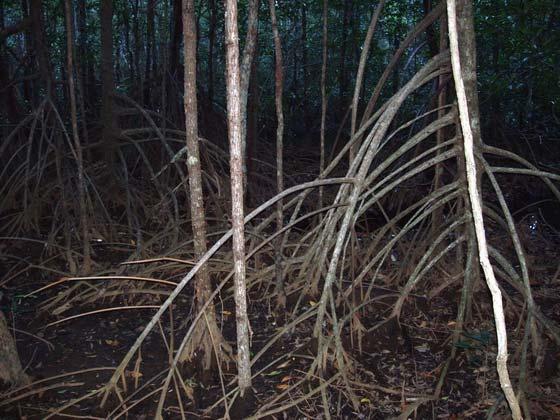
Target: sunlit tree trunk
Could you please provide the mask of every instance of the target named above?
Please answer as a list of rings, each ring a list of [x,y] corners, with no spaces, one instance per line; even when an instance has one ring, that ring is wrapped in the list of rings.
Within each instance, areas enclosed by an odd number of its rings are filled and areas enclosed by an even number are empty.
[[[276,160],[277,193],[281,193],[284,189],[283,184],[283,143],[284,121],[282,102],[283,94],[283,76],[282,47],[277,23],[274,0],[269,0],[270,15],[275,49],[275,102],[277,121]],[[275,252],[277,304],[281,311],[286,306],[286,293],[285,295],[282,267],[282,237],[280,236],[276,239]],[[276,230],[279,231],[283,228],[283,200],[277,201],[276,218]]]
[[[237,334],[238,381],[241,397],[243,397],[251,385],[250,346],[249,335],[250,328],[247,310],[245,252],[243,193],[244,188],[243,179],[242,122],[240,111],[241,104],[240,89],[238,28],[237,23],[237,0],[226,0],[225,27],[227,104],[228,126],[230,149],[230,162],[231,182],[234,272]]]

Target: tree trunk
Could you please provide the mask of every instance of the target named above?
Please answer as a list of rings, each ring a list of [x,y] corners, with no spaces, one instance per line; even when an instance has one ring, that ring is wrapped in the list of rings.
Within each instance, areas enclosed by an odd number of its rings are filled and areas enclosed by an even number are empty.
[[[88,92],[89,90],[85,83],[87,79],[88,62],[87,58],[88,44],[86,20],[87,18],[86,5],[86,1],[77,1],[77,32],[78,36],[77,43],[77,49],[80,66],[80,73],[82,82],[82,96],[85,103],[88,103]]]
[[[448,0],[447,5],[450,44],[451,48],[452,67],[460,113],[461,126],[464,142],[464,150],[469,196],[478,248],[479,257],[492,298],[498,344],[497,369],[501,386],[512,413],[512,417],[516,420],[522,419],[521,412],[518,401],[512,387],[507,367],[507,332],[500,288],[497,282],[489,259],[484,227],[480,189],[480,173],[477,169],[475,158],[476,150],[480,148],[481,144],[478,104],[476,85],[476,50],[472,4],[472,0],[459,0],[457,9],[454,0]]]
[[[309,119],[308,94],[309,87],[308,68],[307,43],[307,16],[306,3],[302,2],[301,10],[302,38],[301,36],[302,54],[302,64],[303,82],[302,91],[303,95],[302,104],[302,114],[306,136],[309,136],[310,123]]]
[[[340,116],[344,115],[346,104],[346,99],[347,81],[345,67],[346,67],[347,33],[350,22],[351,13],[352,7],[351,0],[345,0],[344,3],[343,17],[341,39],[338,71],[339,81],[339,112]]]
[[[323,0],[323,23],[322,30],[323,34],[322,39],[322,59],[321,82],[320,88],[321,92],[321,114],[320,137],[320,159],[319,174],[322,174],[325,168],[325,133],[327,104],[326,87],[327,65],[328,18],[328,0]],[[323,208],[323,187],[320,187],[319,192],[319,208]]]
[[[0,310],[0,383],[3,382],[13,385],[25,385],[29,383],[29,378],[23,371],[18,355],[15,341],[11,335],[5,318],[2,312]]]
[[[438,96],[437,100],[438,112],[438,118],[442,118],[445,114],[447,110],[443,109],[447,102],[447,89],[445,86],[447,83],[447,75],[441,75],[438,79]],[[448,48],[447,35],[447,16],[445,12],[440,19],[439,53],[445,50]],[[434,210],[432,217],[432,238],[438,232],[443,222],[443,210],[441,206]],[[438,162],[435,167],[434,180],[434,190],[436,190],[443,185],[442,177],[444,168],[442,162]],[[436,141],[437,145],[441,145],[445,139],[445,130],[442,128],[436,132]],[[438,150],[437,155],[438,157],[442,151]],[[426,16],[429,12],[429,10],[425,10]]]
[[[68,90],[70,101],[70,105],[72,132],[76,157],[77,173],[77,185],[79,200],[80,222],[82,232],[83,252],[83,260],[81,269],[81,273],[87,275],[91,270],[91,253],[89,239],[89,227],[87,214],[85,190],[86,185],[85,183],[82,146],[81,145],[78,132],[76,91],[75,87],[74,78],[73,48],[74,44],[73,35],[73,15],[70,0],[65,0],[64,4],[65,10],[67,45],[67,68]]]
[[[209,0],[210,17],[209,21],[208,44],[209,42],[208,53],[207,81],[208,87],[208,99],[210,104],[212,104],[214,97],[214,48],[216,35],[217,15],[217,11],[216,0]]]
[[[241,107],[239,55],[237,18],[237,0],[226,0],[225,27],[227,103],[228,126],[230,149],[230,160],[232,207],[234,274],[237,334],[238,370],[238,382],[242,399],[251,386],[250,346],[249,335],[250,328],[247,311],[245,252],[243,192],[244,188],[243,181],[242,119],[240,111]]]
[[[247,146],[246,157],[247,179],[251,179],[251,175],[253,170],[253,158],[258,140],[258,126],[259,104],[260,98],[258,80],[258,50],[257,50],[251,66],[247,111]],[[246,203],[249,208],[251,205],[251,184],[247,182],[246,197]]]
[[[252,62],[255,54],[258,30],[258,12],[259,0],[249,0],[248,7],[248,13],[247,32],[240,70],[240,106],[241,128],[242,158],[242,166],[244,183],[244,187],[247,182],[246,149],[246,135],[247,113],[247,101]]]
[[[51,96],[52,90],[52,74],[45,36],[43,20],[43,13],[42,0],[30,0],[30,15],[32,23],[31,26],[32,36],[40,74],[40,79],[45,89],[46,96]]]
[[[112,43],[113,35],[113,26],[112,22],[113,12],[113,0],[102,0],[100,13],[101,45],[101,82],[102,86],[101,113],[101,122],[103,127],[102,136],[102,144],[105,160],[109,167],[109,172],[114,174],[115,157],[114,144],[116,136],[116,120],[113,111],[113,100],[112,96],[114,92],[113,57],[113,47]]]
[[[144,105],[151,106],[150,91],[153,67],[155,60],[154,61],[155,39],[154,25],[155,5],[155,0],[148,0],[147,9],[146,34],[146,50],[145,73],[145,80],[143,96],[144,96]]]
[[[178,98],[178,91],[183,82],[183,73],[179,59],[180,56],[179,51],[183,31],[183,27],[181,7],[181,0],[173,0],[173,4],[172,29],[170,46],[169,51],[169,70],[168,97],[168,101],[171,106],[170,111],[171,109],[172,116],[175,115]]]
[[[194,0],[184,0],[182,13],[184,33],[184,102],[185,124],[187,151],[187,165],[189,176],[190,208],[194,243],[195,259],[199,260],[207,251],[206,234],[206,226],[198,132],[198,125],[196,61],[196,32]],[[205,316],[198,321],[197,329],[181,357],[184,360],[190,360],[197,349],[202,352],[203,370],[209,370],[212,365],[212,358],[214,354],[213,342],[217,344],[216,352],[219,356],[224,340],[217,324],[214,306],[210,303],[205,312]],[[206,264],[199,271],[196,277],[195,292],[196,307],[198,311],[202,310],[206,302],[210,299],[211,291],[210,277]]]
[[[275,49],[275,103],[277,119],[276,161],[277,194],[280,194],[283,190],[283,143],[284,121],[282,102],[283,94],[283,73],[282,50],[280,37],[277,23],[274,0],[269,0],[269,4],[273,37]],[[275,242],[275,259],[277,304],[281,314],[286,304],[286,296],[284,286],[282,264],[282,236],[280,235]],[[276,218],[276,230],[279,231],[283,228],[283,199],[277,201]]]

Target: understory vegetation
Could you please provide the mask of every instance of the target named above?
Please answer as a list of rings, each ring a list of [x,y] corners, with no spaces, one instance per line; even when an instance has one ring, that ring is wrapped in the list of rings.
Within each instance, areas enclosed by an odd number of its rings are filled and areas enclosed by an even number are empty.
[[[279,418],[559,418],[560,291],[559,78],[560,6],[553,1],[481,1],[217,0],[0,0],[0,390],[0,418]]]

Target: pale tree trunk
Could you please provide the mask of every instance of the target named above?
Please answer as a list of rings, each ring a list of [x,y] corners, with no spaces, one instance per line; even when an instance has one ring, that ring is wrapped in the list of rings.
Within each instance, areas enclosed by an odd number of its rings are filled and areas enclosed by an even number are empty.
[[[83,152],[78,132],[77,111],[74,77],[73,47],[74,43],[73,36],[73,16],[71,4],[71,0],[65,0],[64,4],[65,10],[67,45],[67,61],[68,87],[70,102],[72,132],[75,151],[75,156],[78,172],[77,183],[79,200],[80,216],[80,221],[82,233],[83,249],[83,261],[81,270],[82,274],[88,274],[91,270],[91,256],[89,240],[89,229],[87,213],[85,191],[86,187],[84,173]]]
[[[321,82],[320,91],[321,89],[321,112],[320,135],[320,160],[319,175],[323,174],[325,167],[325,137],[327,102],[326,87],[327,65],[327,52],[328,30],[328,0],[323,0],[323,23],[322,30],[323,34],[322,39],[322,59]],[[319,187],[319,208],[323,208],[323,187]]]
[[[249,86],[251,71],[251,67],[254,57],[256,48],[258,29],[258,16],[259,0],[249,0],[248,5],[248,12],[247,33],[241,62],[240,75],[240,106],[241,128],[242,156],[242,165],[244,181],[244,186],[247,184],[247,178],[246,128],[247,122],[247,101]]]
[[[472,7],[472,0],[459,0],[460,7],[457,9],[455,0],[447,0],[447,6],[450,44],[453,72],[460,114],[461,127],[463,135],[468,188],[479,254],[480,261],[492,298],[498,345],[497,368],[500,384],[515,420],[522,418],[520,407],[512,387],[507,367],[507,333],[501,293],[489,259],[484,227],[482,208],[475,156],[475,150],[480,147],[481,142],[476,83],[476,53]],[[461,53],[459,47],[458,32],[461,31]]]
[[[196,71],[197,67],[196,56],[196,28],[194,0],[183,0],[182,16],[183,22],[184,56],[184,102],[185,124],[187,151],[187,165],[189,176],[190,208],[194,243],[195,260],[199,259],[207,252],[206,233],[206,225],[202,184],[202,177],[198,135],[197,84]],[[203,370],[209,370],[212,365],[212,357],[214,353],[213,342],[217,344],[216,352],[221,358],[222,351],[221,346],[225,344],[216,320],[215,311],[213,305],[209,305],[205,311],[205,316],[198,321],[196,332],[181,356],[181,360],[192,360],[195,351],[202,350]],[[206,264],[199,271],[196,277],[195,292],[196,309],[201,311],[211,294],[211,287],[209,274]]]
[[[276,163],[277,193],[280,194],[283,190],[283,142],[284,120],[282,104],[283,90],[283,85],[282,50],[275,9],[275,0],[269,0],[269,5],[275,50],[275,103],[277,119]],[[277,305],[281,311],[286,305],[286,298],[282,270],[282,239],[280,235],[275,242],[275,253]],[[283,228],[283,199],[277,201],[276,230],[279,231]]]
[[[239,46],[237,20],[237,0],[226,0],[225,26],[227,105],[228,129],[230,148],[230,168],[231,178],[232,212],[235,303],[236,305],[238,382],[242,398],[251,386],[250,345],[249,333],[250,329],[247,311],[245,252],[243,194],[244,187],[243,178],[242,124],[240,110],[241,106],[240,89],[239,58]]]

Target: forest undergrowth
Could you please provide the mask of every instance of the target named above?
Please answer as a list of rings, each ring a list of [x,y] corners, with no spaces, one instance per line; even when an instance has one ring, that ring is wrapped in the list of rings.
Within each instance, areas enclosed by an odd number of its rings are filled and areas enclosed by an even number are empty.
[[[236,325],[231,238],[229,164],[224,138],[200,138],[209,251],[197,260],[192,237],[184,128],[155,110],[147,109],[122,93],[114,97],[120,130],[112,163],[102,160],[106,146],[100,141],[83,148],[83,191],[80,186],[77,149],[68,122],[48,97],[0,143],[1,284],[3,310],[13,319],[8,329],[15,337],[24,375],[16,370],[0,378],[15,384],[1,394],[0,411],[15,418],[360,418],[502,418],[510,414],[496,369],[497,340],[493,301],[481,271],[468,187],[461,111],[456,100],[410,113],[406,103],[423,98],[438,99],[438,81],[452,74],[451,54],[447,48],[428,61],[386,101],[375,104],[387,78],[382,75],[360,120],[350,110],[351,130],[342,130],[345,141],[336,142],[320,173],[320,153],[292,144],[284,148],[284,190],[276,194],[276,162],[266,141],[258,145],[248,173],[245,226],[245,254],[251,342],[252,395],[240,400],[236,367]],[[475,149],[488,253],[501,292],[509,350],[507,365],[513,389],[526,419],[560,417],[557,374],[560,345],[560,266],[557,259],[560,234],[547,209],[558,207],[560,175],[536,166],[520,155],[483,142]],[[225,343],[213,336],[213,371],[200,369],[202,354],[185,352],[212,305]],[[193,278],[205,266],[212,282],[212,295],[202,308],[195,305]],[[517,188],[543,191],[546,204],[516,198]],[[423,20],[410,34],[403,49],[426,24]],[[227,116],[215,113],[221,125]]]

